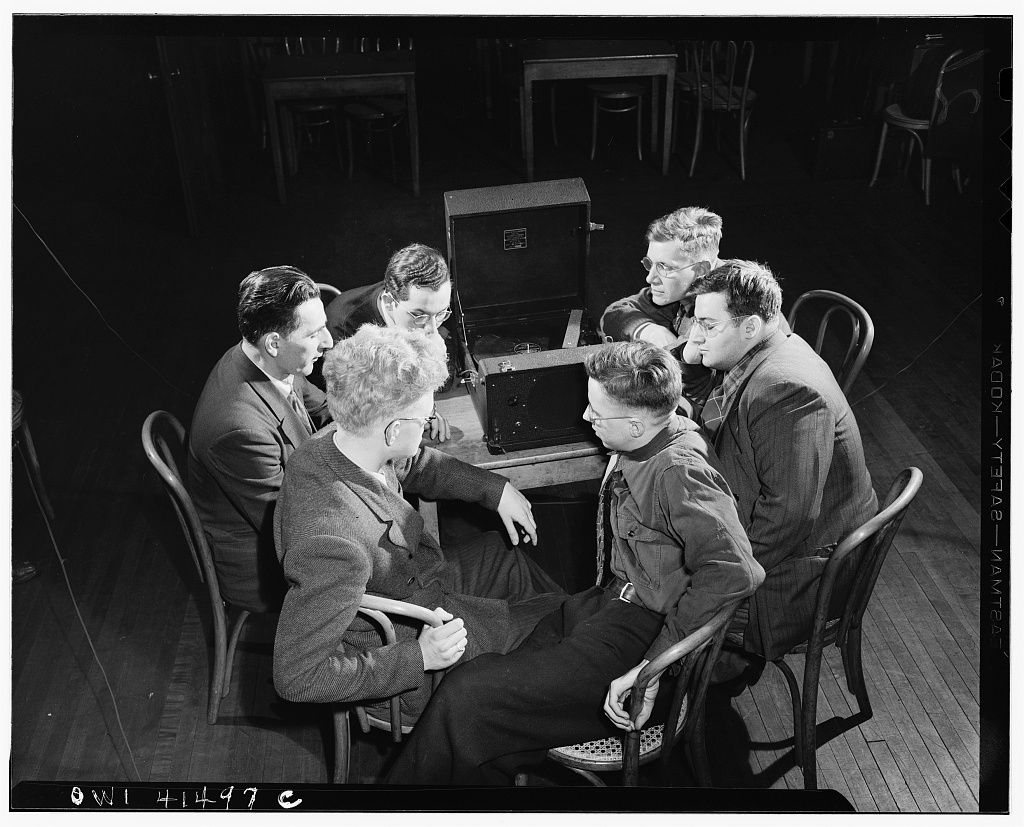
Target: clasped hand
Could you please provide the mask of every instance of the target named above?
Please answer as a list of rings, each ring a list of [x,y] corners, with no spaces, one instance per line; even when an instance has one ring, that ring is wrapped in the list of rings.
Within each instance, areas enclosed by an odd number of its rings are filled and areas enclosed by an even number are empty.
[[[445,669],[455,664],[465,652],[467,644],[467,632],[462,619],[454,616],[442,608],[438,607],[433,612],[443,624],[437,627],[425,625],[419,636],[418,641],[422,653],[425,671],[429,671]]]

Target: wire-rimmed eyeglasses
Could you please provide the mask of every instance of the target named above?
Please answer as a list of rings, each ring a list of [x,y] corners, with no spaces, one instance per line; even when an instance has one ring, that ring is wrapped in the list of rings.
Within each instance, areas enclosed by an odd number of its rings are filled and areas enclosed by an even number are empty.
[[[693,318],[693,325],[701,330],[705,339],[710,339],[716,337],[721,331],[721,327],[725,322],[748,317],[751,314],[744,314],[715,321],[709,321],[697,318]]]
[[[642,265],[646,271],[651,272],[653,268],[657,276],[666,277],[673,276],[684,270],[694,267],[701,262],[695,262],[691,264],[678,267],[672,267],[660,261],[656,262],[652,261],[648,256],[644,256],[641,260]]]
[[[423,329],[427,327],[431,320],[433,320],[435,328],[439,326],[452,315],[451,309],[447,308],[435,314],[421,313],[415,313],[405,309],[400,304],[394,297],[386,293],[384,294],[393,304],[394,308],[399,309],[412,319],[413,326]]]
[[[421,430],[436,421],[438,417],[435,404],[430,415],[426,417],[414,417],[396,418],[389,422],[385,429],[385,433],[390,426],[396,422],[407,421],[416,421],[421,423]]]

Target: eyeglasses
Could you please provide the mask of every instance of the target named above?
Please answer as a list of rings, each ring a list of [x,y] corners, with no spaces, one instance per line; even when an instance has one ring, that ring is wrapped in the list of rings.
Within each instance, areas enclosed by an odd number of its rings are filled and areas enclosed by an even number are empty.
[[[645,255],[640,261],[645,270],[649,272],[654,269],[657,275],[664,277],[673,276],[682,271],[693,267],[700,262],[695,262],[692,264],[679,267],[669,267],[663,262],[655,262]]]
[[[635,419],[635,416],[598,417],[593,411],[589,403],[584,413],[589,422],[593,425],[597,425],[604,422],[616,420],[628,420]]]
[[[390,426],[396,422],[407,421],[416,421],[421,423],[421,429],[423,429],[437,420],[438,416],[436,410],[436,405],[435,405],[430,415],[426,417],[396,418],[393,420],[385,427],[385,433]]]
[[[720,326],[725,324],[725,322],[748,317],[751,314],[743,314],[725,319],[711,322],[696,318],[693,319],[693,324],[701,330],[706,339],[710,339],[716,337],[721,331]]]
[[[445,309],[436,314],[418,313],[411,312],[400,306],[400,303],[389,294],[385,293],[387,297],[393,304],[394,308],[400,310],[410,317],[414,326],[418,328],[426,328],[432,319],[435,327],[439,326],[451,316],[452,312],[450,308]]]

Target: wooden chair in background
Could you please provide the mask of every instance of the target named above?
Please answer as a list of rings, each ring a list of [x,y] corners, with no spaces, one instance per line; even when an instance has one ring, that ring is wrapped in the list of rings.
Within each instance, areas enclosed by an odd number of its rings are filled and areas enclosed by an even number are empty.
[[[844,356],[838,366],[833,369],[844,395],[849,396],[849,392],[869,354],[874,340],[874,325],[868,313],[861,305],[842,294],[828,290],[811,290],[798,297],[790,310],[787,320],[793,332],[797,332],[796,328],[800,309],[806,305],[817,303],[824,308],[813,347],[818,354],[822,355],[826,331],[833,316],[839,314],[846,317],[850,325],[850,336]]]

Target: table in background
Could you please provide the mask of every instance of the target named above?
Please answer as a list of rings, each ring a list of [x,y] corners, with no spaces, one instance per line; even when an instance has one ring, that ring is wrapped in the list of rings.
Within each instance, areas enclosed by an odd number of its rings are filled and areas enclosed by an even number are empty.
[[[513,451],[498,455],[490,453],[483,438],[483,429],[472,400],[464,387],[443,397],[436,397],[437,412],[447,420],[450,426],[451,438],[439,444],[425,439],[425,443],[472,465],[496,472],[506,477],[520,490],[601,478],[607,464],[607,456],[598,441],[583,441],[561,445]],[[437,509],[434,502],[421,499],[419,509],[429,530],[438,537]]]
[[[274,57],[267,63],[262,76],[264,87],[268,123],[279,201],[286,203],[286,190],[278,121],[278,104],[285,101],[380,95],[405,95],[407,107],[413,194],[418,197],[420,193],[418,126],[415,81],[415,63],[412,51],[385,52]],[[289,115],[283,111],[286,122],[285,140],[291,151],[294,138]]]
[[[672,118],[677,54],[669,43],[664,41],[568,40],[539,40],[523,42],[521,50],[523,65],[523,109],[527,181],[534,181],[534,158],[532,84],[537,81],[547,80],[652,76],[651,125],[651,153],[656,152],[659,112],[658,82],[664,77],[664,120],[662,150],[662,174],[667,176],[671,147]]]

